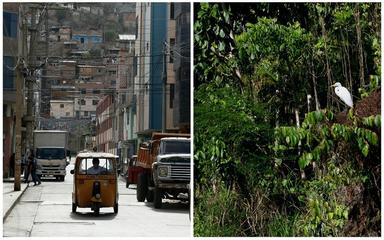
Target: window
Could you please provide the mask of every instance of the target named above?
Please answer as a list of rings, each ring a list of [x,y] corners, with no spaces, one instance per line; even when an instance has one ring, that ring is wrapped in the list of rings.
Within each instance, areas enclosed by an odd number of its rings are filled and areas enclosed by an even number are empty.
[[[3,80],[4,78],[3,87],[5,89],[10,88],[10,89],[14,88],[14,87],[15,81],[14,83],[15,76],[15,72],[11,70],[14,66],[15,60],[13,57],[5,56],[3,58]]]
[[[170,57],[169,62],[172,63],[173,63],[174,59],[174,52],[175,44],[175,40],[176,39],[172,38],[170,40]]]
[[[99,101],[100,100],[92,100],[92,104],[95,105],[97,105]]]
[[[84,38],[82,37],[81,39],[80,37],[80,41],[83,45],[84,41]]]
[[[99,162],[99,167],[101,167],[101,171],[102,170],[100,174],[114,174],[114,168],[113,163],[111,159],[102,158],[98,158]],[[93,166],[93,158],[86,158],[82,159],[80,164],[79,171],[80,174],[87,174],[87,171],[89,169]],[[97,172],[89,172],[88,174],[92,174]]]
[[[170,19],[174,19],[174,3],[170,3]]]
[[[84,111],[84,116],[88,116],[88,111]]]
[[[6,37],[16,38],[17,36],[17,35],[18,15],[16,13],[4,12],[3,13],[3,36]]]
[[[86,89],[80,89],[81,94],[86,94]]]
[[[95,94],[100,94],[100,90],[93,90],[92,93]]]
[[[170,107],[172,110],[173,106],[174,100],[175,84],[170,84]]]
[[[64,104],[60,104],[60,108],[64,108]]]
[[[82,105],[86,105],[86,101],[83,99],[78,100],[81,102],[78,104]]]
[[[70,112],[66,112],[66,116],[70,116]]]
[[[37,148],[36,150],[36,154],[37,158],[44,159],[61,159],[65,158],[65,150],[62,148]]]

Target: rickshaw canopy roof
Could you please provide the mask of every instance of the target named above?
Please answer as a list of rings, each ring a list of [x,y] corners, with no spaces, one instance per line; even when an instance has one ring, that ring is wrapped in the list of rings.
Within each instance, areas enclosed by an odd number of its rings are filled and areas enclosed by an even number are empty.
[[[81,152],[75,157],[78,158],[114,158],[114,159],[118,158],[118,156],[110,153],[100,152]]]

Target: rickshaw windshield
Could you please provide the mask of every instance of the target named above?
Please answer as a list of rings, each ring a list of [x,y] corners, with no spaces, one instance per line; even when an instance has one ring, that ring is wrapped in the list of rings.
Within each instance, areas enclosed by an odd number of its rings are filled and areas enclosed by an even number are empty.
[[[79,174],[102,175],[106,175],[115,174],[114,168],[113,164],[112,159],[104,158],[84,158],[80,160],[80,162],[78,172]]]

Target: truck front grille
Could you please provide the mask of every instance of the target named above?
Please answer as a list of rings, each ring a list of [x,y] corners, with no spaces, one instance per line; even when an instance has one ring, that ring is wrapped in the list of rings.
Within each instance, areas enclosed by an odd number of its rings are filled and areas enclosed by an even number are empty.
[[[178,180],[185,180],[189,181],[190,179],[190,165],[172,165],[171,168],[171,179]]]

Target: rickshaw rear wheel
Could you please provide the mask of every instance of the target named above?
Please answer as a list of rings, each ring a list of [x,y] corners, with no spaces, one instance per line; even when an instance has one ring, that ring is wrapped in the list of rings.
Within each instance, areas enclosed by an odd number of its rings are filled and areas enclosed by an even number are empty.
[[[130,184],[127,178],[126,183],[126,188],[128,188]]]
[[[118,212],[118,203],[115,203],[114,208],[114,213],[117,214]]]
[[[72,212],[75,213],[76,213],[76,211],[77,205],[74,203],[72,203]]]

